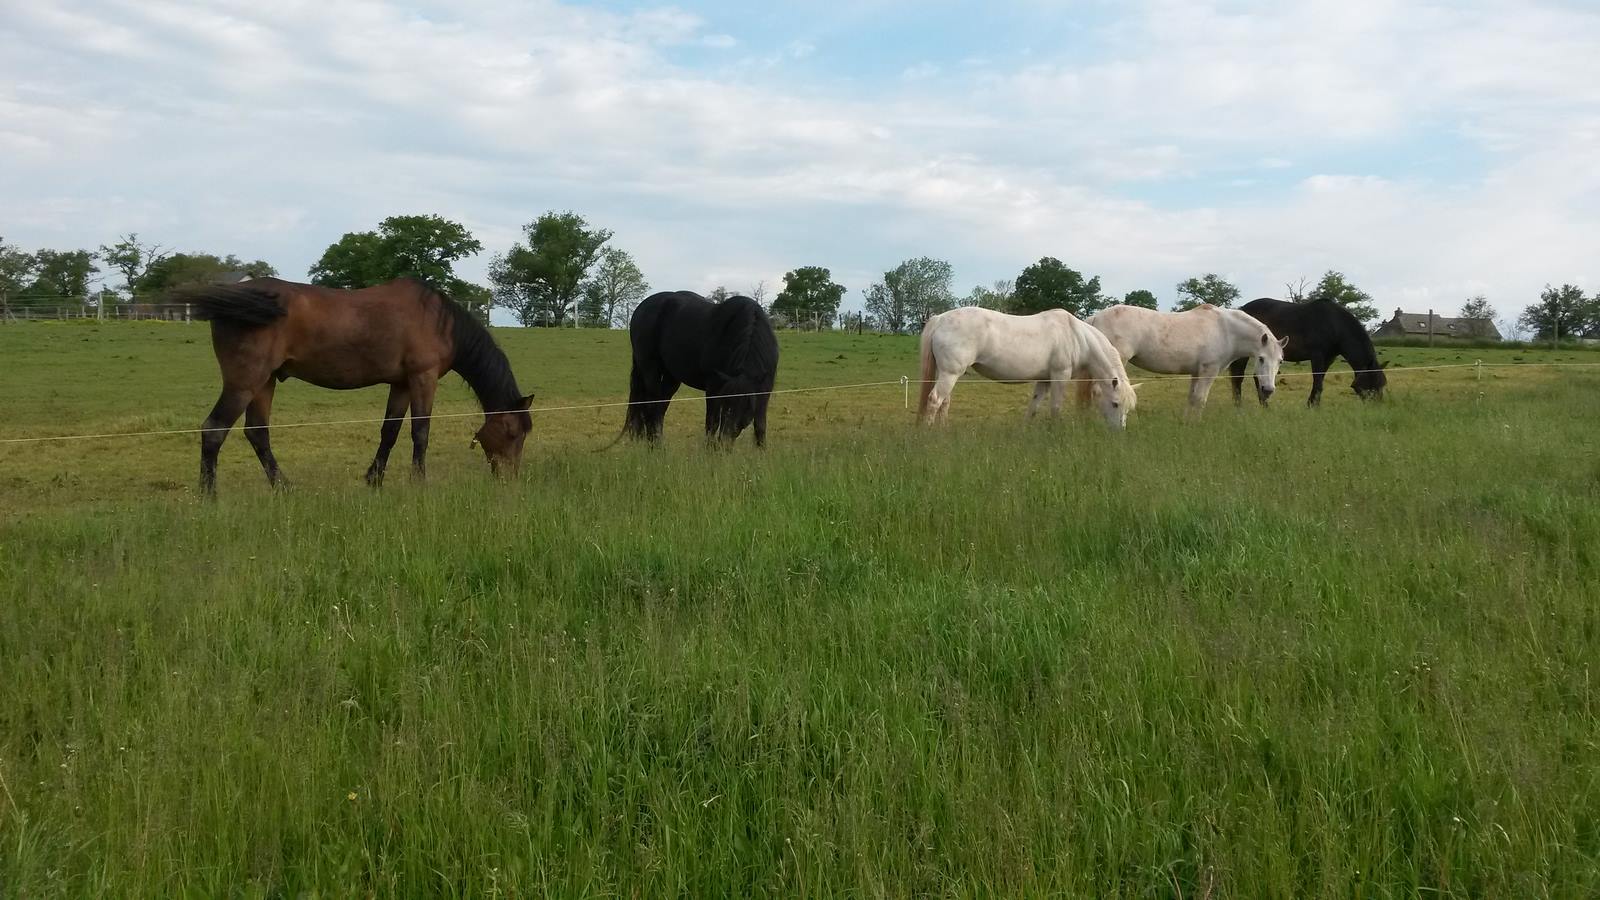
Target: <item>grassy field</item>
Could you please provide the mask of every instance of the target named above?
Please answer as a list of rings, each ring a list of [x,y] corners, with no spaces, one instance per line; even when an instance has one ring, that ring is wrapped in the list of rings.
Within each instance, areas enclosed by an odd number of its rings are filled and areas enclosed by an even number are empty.
[[[913,429],[898,385],[779,396],[768,452],[709,453],[697,441],[698,404],[675,404],[665,449],[589,453],[616,433],[618,409],[539,413],[521,479],[496,485],[467,443],[474,417],[436,423],[430,483],[362,487],[377,425],[280,430],[273,440],[296,490],[274,496],[238,435],[224,448],[220,503],[197,500],[195,436],[0,446],[0,896],[830,896],[991,895],[1584,897],[1600,894],[1600,369],[1512,365],[1600,360],[1587,352],[1391,348],[1391,399],[1363,406],[1336,377],[1321,411],[1303,410],[1304,370],[1293,366],[1273,410],[1216,402],[1202,423],[1180,422],[1181,383],[1150,382],[1126,434],[1081,421],[1021,423],[1027,389],[963,382],[946,430]],[[195,325],[40,324],[0,328],[0,437],[196,427],[215,396],[207,334]],[[612,332],[499,332],[538,407],[612,401],[624,392],[626,343]],[[894,380],[914,373],[914,341],[880,336],[786,335],[780,389]],[[331,393],[290,382],[278,393],[278,423],[378,416],[382,392]],[[471,411],[469,394],[452,379],[441,412]],[[1482,361],[1506,368],[1425,369]]]

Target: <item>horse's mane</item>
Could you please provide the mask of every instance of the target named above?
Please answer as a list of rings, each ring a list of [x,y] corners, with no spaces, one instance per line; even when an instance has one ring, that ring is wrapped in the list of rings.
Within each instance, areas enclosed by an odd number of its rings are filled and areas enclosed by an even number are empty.
[[[717,305],[716,313],[726,318],[722,334],[726,343],[723,349],[723,366],[727,374],[742,382],[752,382],[752,387],[760,387],[775,370],[778,362],[778,344],[765,312],[757,302],[748,297],[734,296]]]
[[[1378,369],[1378,359],[1369,334],[1356,316],[1342,304],[1326,297],[1308,301],[1315,305],[1323,305],[1328,315],[1335,321],[1340,343],[1340,351],[1353,368],[1359,370]]]
[[[437,298],[439,331],[450,336],[454,347],[452,369],[460,374],[472,389],[482,408],[487,411],[498,412],[520,409],[522,396],[507,358],[479,319],[439,288],[418,280],[419,299],[425,302],[430,297]]]

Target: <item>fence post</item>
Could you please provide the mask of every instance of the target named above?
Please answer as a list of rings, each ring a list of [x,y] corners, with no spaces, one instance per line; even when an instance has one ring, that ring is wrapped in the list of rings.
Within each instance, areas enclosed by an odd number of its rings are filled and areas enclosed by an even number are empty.
[[[904,394],[903,402],[905,410],[909,410],[909,377],[904,375],[900,378]]]
[[[1428,311],[1428,346],[1432,347],[1434,343],[1434,311],[1431,307]]]

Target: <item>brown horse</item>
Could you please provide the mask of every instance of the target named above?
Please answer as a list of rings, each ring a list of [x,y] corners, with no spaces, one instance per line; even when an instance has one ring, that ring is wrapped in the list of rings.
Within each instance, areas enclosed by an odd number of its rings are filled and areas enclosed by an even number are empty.
[[[387,383],[391,388],[377,452],[365,476],[369,485],[381,485],[389,455],[408,409],[412,415],[413,475],[423,477],[433,402],[439,377],[451,370],[459,372],[473,390],[486,414],[472,445],[482,445],[492,470],[515,472],[530,429],[532,395],[522,396],[505,355],[477,319],[442,293],[417,280],[404,278],[370,288],[344,290],[264,278],[226,286],[210,285],[186,290],[181,299],[195,305],[197,317],[211,322],[213,346],[224,382],[220,396],[202,428],[200,481],[203,493],[214,494],[216,461],[224,440],[241,413],[245,414],[247,436],[271,485],[287,485],[270,446],[268,425],[276,383],[294,377],[322,387],[345,390]]]

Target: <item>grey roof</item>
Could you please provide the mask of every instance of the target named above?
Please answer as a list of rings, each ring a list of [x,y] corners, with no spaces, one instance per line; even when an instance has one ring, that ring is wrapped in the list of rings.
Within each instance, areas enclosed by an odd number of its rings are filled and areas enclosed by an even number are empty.
[[[1437,336],[1498,339],[1502,336],[1492,320],[1487,318],[1464,318],[1433,315],[1431,333]],[[1389,326],[1397,325],[1404,334],[1425,336],[1430,333],[1428,313],[1408,313],[1396,310],[1393,319],[1383,324]]]
[[[252,278],[249,273],[242,271],[235,270],[222,273],[215,277],[215,283],[225,285],[238,283]]]

